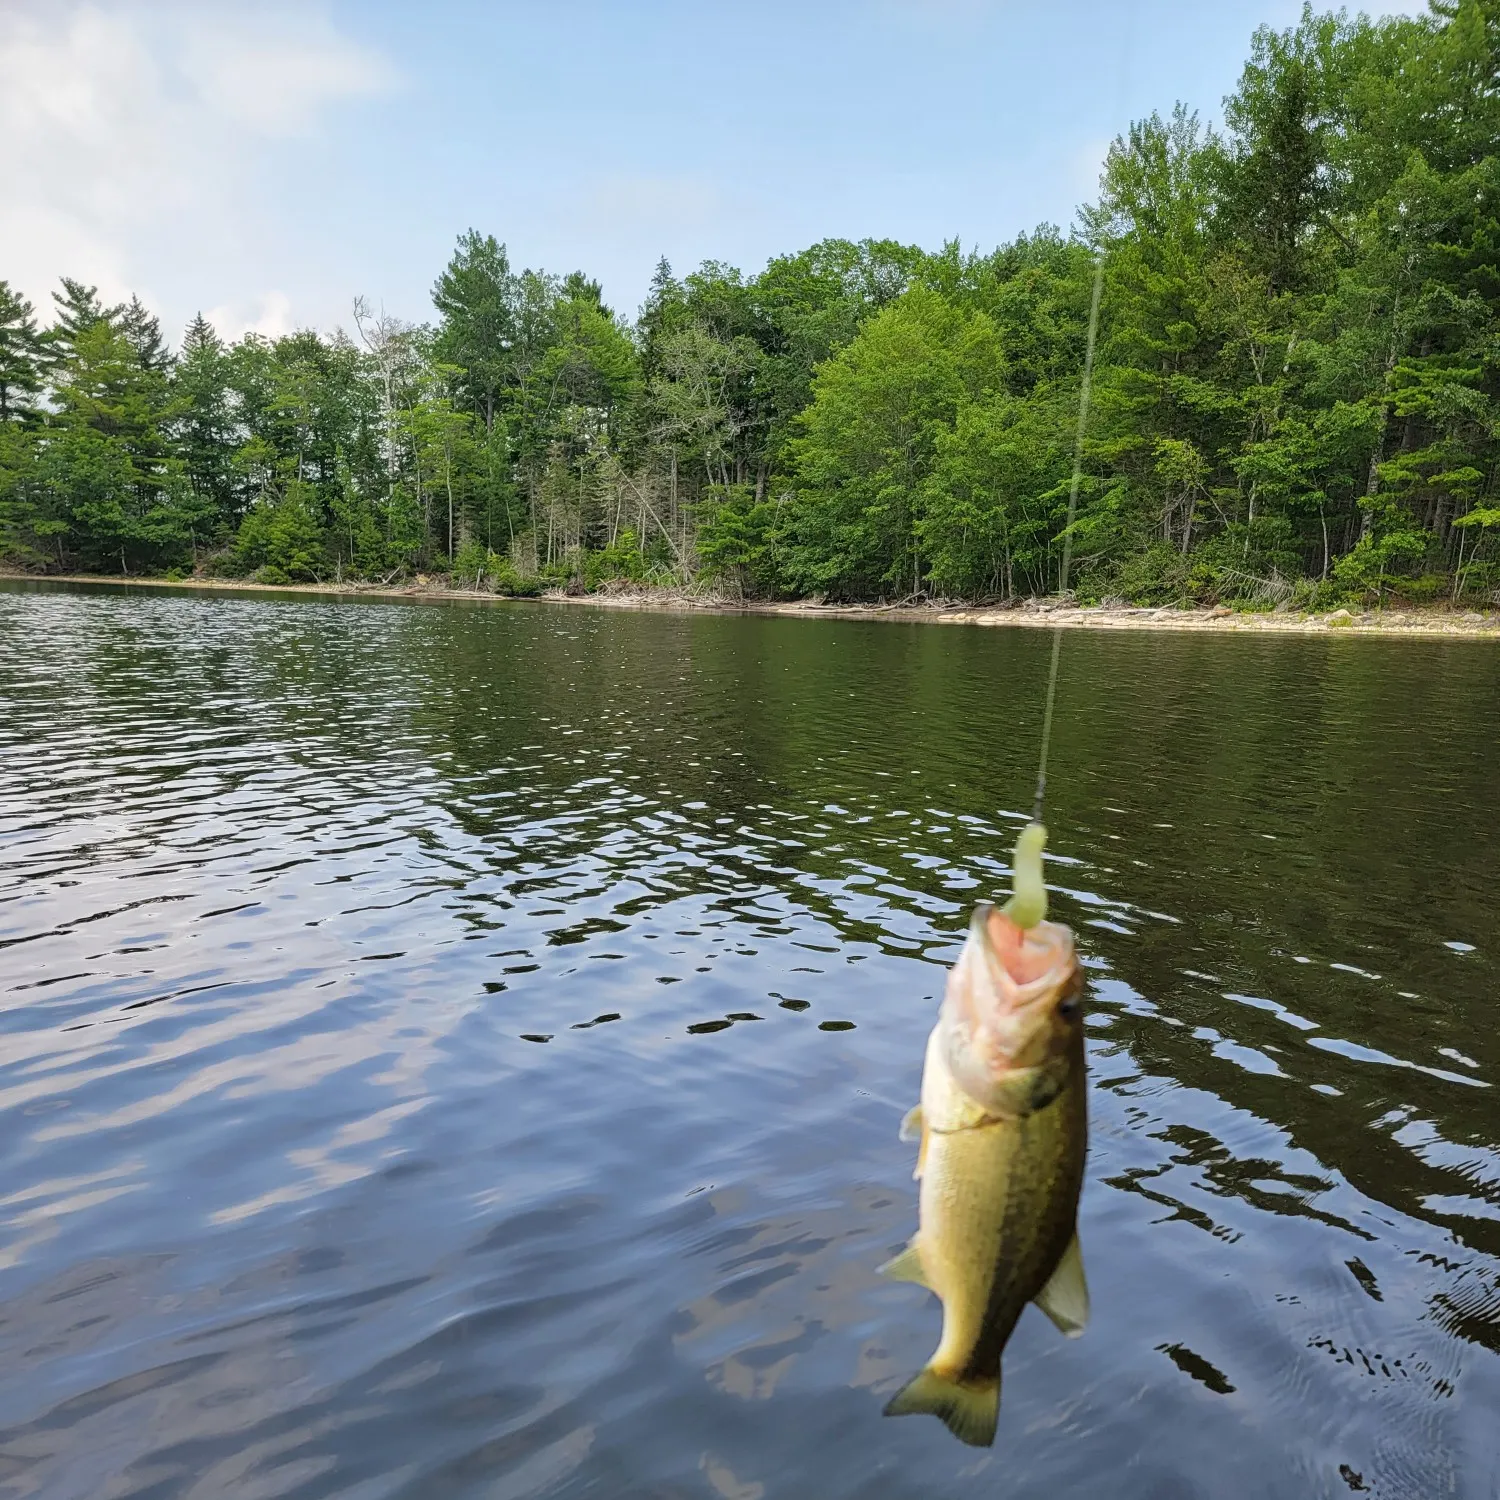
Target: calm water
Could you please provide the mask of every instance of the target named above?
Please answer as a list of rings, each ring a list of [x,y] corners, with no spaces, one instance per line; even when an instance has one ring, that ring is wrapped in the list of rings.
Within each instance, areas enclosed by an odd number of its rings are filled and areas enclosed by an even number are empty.
[[[933,1420],[882,1420],[881,1403],[934,1348],[938,1303],[873,1272],[914,1230],[913,1150],[895,1132],[917,1089],[923,1040],[973,900],[1004,888],[1007,847],[1029,798],[1048,636],[1032,631],[602,613],[545,605],[440,607],[9,588],[0,610],[0,1497],[716,1497],[720,1498],[1500,1496],[1500,775],[1500,653],[1487,643],[1070,635],[1065,642],[1050,806],[1056,910],[1076,928],[1091,971],[1092,1145],[1081,1214],[1095,1322],[1073,1343],[1029,1310],[1009,1347],[999,1436],[992,1454],[961,1448]]]

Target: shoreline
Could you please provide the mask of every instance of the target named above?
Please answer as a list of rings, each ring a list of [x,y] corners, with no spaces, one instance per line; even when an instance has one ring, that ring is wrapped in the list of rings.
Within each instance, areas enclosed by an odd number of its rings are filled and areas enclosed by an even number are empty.
[[[556,591],[525,598],[418,583],[397,587],[352,583],[271,585],[231,579],[122,578],[103,575],[43,575],[0,570],[0,581],[93,585],[127,589],[171,589],[270,596],[295,595],[441,603],[562,604],[595,608],[683,614],[757,615],[793,618],[889,621],[994,627],[1197,631],[1202,632],[1457,637],[1500,640],[1500,611],[1404,608],[1355,614],[1347,609],[1315,614],[1235,612],[1224,606],[1201,608],[1066,605],[1042,598],[1005,606],[940,603],[908,605],[828,605],[807,601],[742,601],[678,591],[569,595]]]

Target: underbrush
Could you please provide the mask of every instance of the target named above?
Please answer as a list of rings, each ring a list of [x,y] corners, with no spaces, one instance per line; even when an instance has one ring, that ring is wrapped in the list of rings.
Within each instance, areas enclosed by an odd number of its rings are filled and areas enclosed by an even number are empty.
[[[1160,543],[1086,576],[1078,591],[1080,599],[1093,603],[1115,600],[1135,606],[1180,607],[1225,606],[1242,612],[1319,612],[1346,607],[1356,611],[1396,607],[1472,607],[1475,601],[1500,602],[1488,573],[1466,570],[1462,579],[1431,571],[1407,574],[1385,571],[1391,559],[1356,550],[1337,562],[1329,579],[1299,577],[1288,559],[1274,555],[1246,558],[1210,545],[1186,555],[1170,545]]]

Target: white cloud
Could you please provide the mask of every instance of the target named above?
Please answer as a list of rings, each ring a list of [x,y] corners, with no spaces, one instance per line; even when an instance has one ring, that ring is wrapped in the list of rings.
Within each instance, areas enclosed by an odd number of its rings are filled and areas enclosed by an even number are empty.
[[[262,294],[256,311],[248,311],[243,303],[225,303],[211,308],[203,315],[220,336],[227,340],[235,340],[251,332],[273,339],[293,331],[295,327],[291,300],[283,291],[273,290]]]
[[[254,131],[273,136],[295,136],[309,131],[322,108],[345,99],[378,94],[394,84],[394,72],[381,57],[356,47],[337,33],[328,20],[313,13],[299,12],[259,18],[224,17],[206,22],[201,16],[190,21],[183,38],[182,59],[185,71],[195,80],[203,105]]]
[[[50,292],[63,272],[96,283],[111,300],[136,290],[153,302],[144,247],[166,240],[199,242],[205,257],[234,244],[253,211],[246,189],[271,141],[312,133],[329,107],[392,87],[394,73],[382,59],[345,38],[314,7],[268,8],[236,15],[205,7],[51,2],[0,9],[0,140],[0,272],[50,315]],[[269,301],[247,326],[279,316]]]

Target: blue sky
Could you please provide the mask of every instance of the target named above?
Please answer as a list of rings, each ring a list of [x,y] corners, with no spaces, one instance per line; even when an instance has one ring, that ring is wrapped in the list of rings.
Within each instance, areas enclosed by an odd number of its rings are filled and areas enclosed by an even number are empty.
[[[199,308],[229,333],[345,323],[355,293],[413,321],[431,316],[428,291],[459,233],[471,225],[505,240],[515,263],[597,276],[613,306],[633,313],[660,254],[682,272],[711,257],[754,271],[770,256],[831,236],[888,236],[933,247],[952,236],[985,249],[1043,221],[1070,225],[1076,205],[1094,192],[1105,146],[1130,120],[1183,99],[1212,120],[1240,71],[1255,26],[1293,23],[1300,0],[771,0],[733,5],[660,0],[528,3],[177,3],[173,0],[9,0],[0,30],[0,273],[42,305],[60,272],[97,282],[112,296],[137,290],[174,331]],[[1385,0],[1376,10],[1425,11],[1423,0]]]

